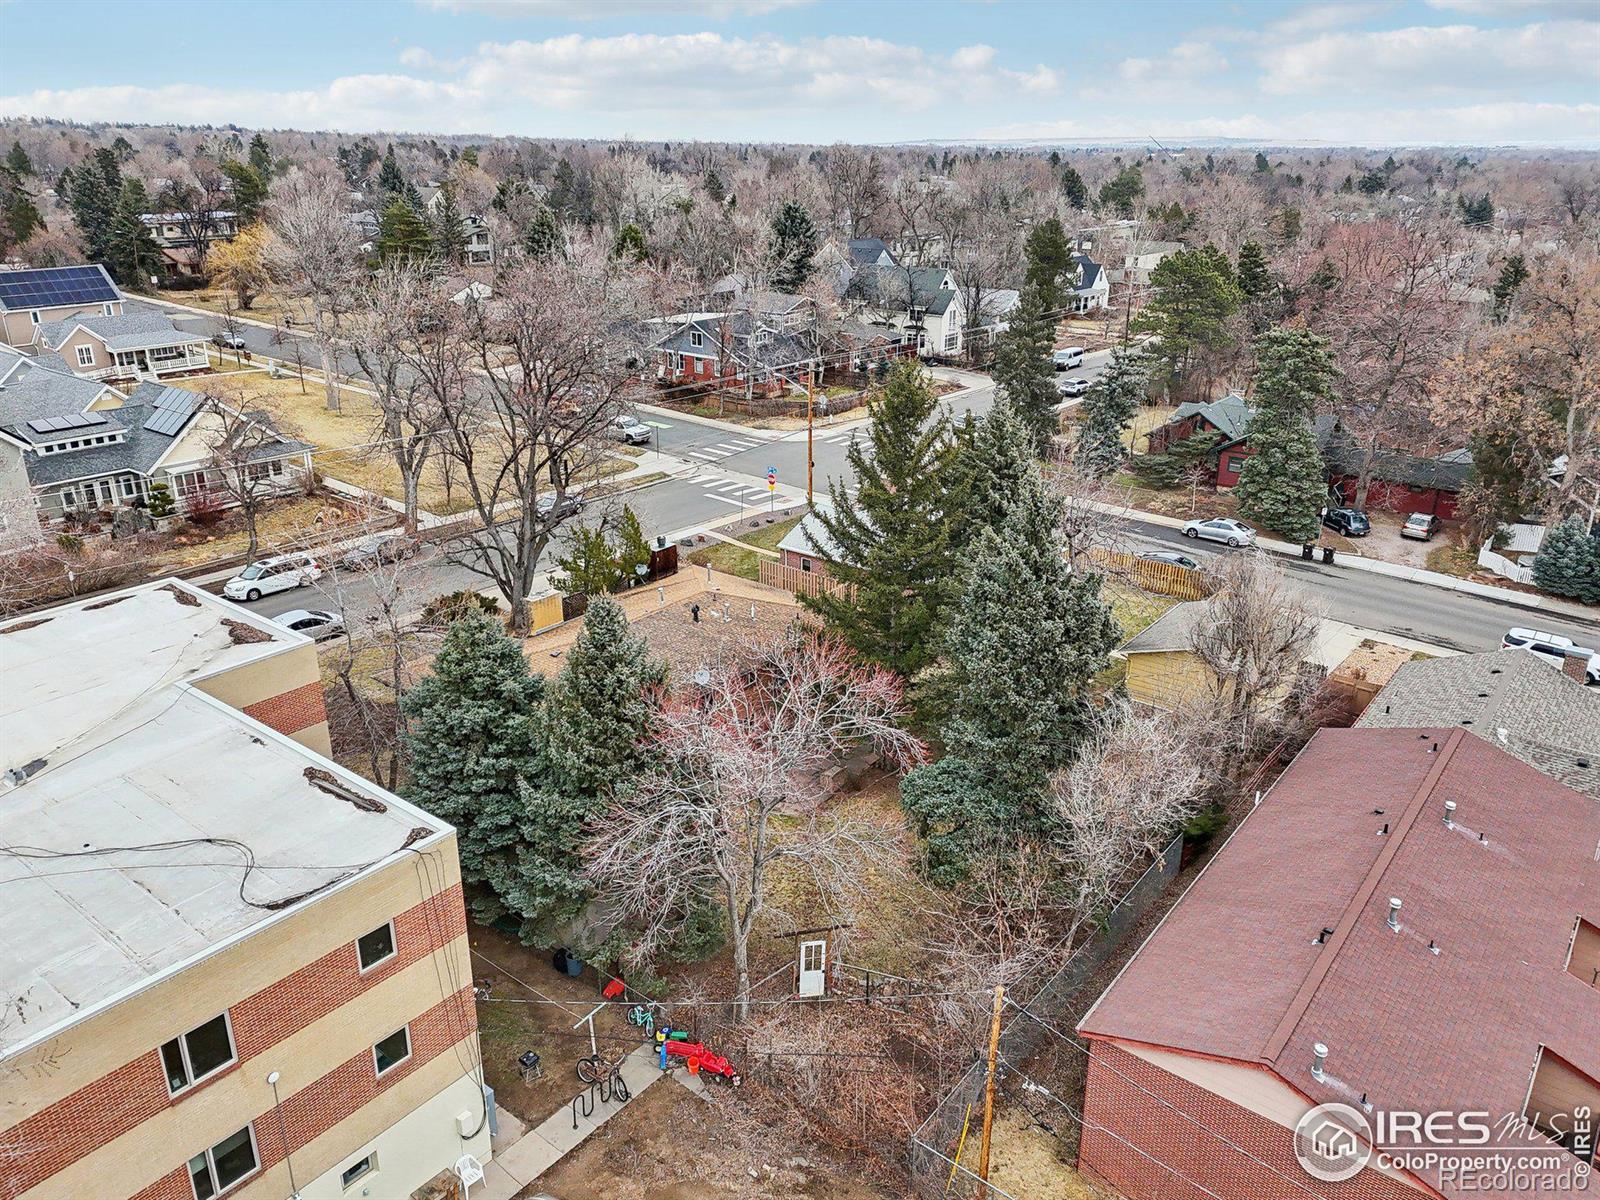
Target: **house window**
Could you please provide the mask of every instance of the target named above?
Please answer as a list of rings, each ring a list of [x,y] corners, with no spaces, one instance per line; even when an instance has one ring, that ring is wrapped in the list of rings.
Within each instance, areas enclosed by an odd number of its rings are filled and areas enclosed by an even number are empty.
[[[29,314],[31,322],[34,326],[38,326],[41,322],[41,317],[40,312],[36,310],[32,310]]]
[[[81,345],[76,348],[76,354],[77,364],[81,367],[88,367],[93,366],[95,361],[93,347],[88,345]]]
[[[364,972],[394,956],[397,952],[394,928],[391,921],[358,938],[356,943],[359,969]]]
[[[1240,455],[1228,455],[1225,464],[1225,469],[1229,472],[1235,474],[1242,472],[1246,460],[1246,456]]]
[[[952,352],[956,350],[959,337],[958,333],[952,332],[945,335],[944,342],[944,350],[947,352]]]
[[[1579,917],[1576,923],[1568,958],[1567,971],[1589,986],[1600,989],[1600,926]]]
[[[701,348],[704,344],[704,334],[698,331],[692,331],[690,335],[690,343],[693,348]]]
[[[137,479],[132,476],[123,476],[120,481],[122,495],[124,499],[129,500],[135,499],[138,495]]]
[[[380,1077],[408,1059],[411,1053],[408,1027],[403,1027],[380,1041],[373,1047],[376,1075]]]
[[[103,305],[103,315],[107,316],[111,316],[115,315],[113,302],[105,302]]]
[[[176,1095],[234,1062],[236,1055],[228,1017],[225,1013],[164,1044],[161,1053],[170,1093]]]
[[[341,1172],[341,1188],[348,1188],[357,1181],[376,1171],[376,1156],[372,1152],[365,1156]]]
[[[208,1200],[225,1192],[257,1170],[259,1163],[252,1127],[248,1125],[190,1160],[188,1166],[196,1200]]]

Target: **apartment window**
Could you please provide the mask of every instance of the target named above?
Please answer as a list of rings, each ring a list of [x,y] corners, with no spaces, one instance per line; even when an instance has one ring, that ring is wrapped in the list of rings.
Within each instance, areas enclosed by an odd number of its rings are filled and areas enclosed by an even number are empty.
[[[1597,1133],[1596,1114],[1600,1112],[1600,1083],[1586,1075],[1569,1062],[1546,1047],[1541,1047],[1524,1112],[1526,1121],[1582,1161],[1591,1164],[1595,1162]]]
[[[257,1170],[259,1163],[252,1127],[248,1125],[190,1160],[188,1164],[196,1200],[208,1200],[225,1192]]]
[[[947,352],[952,352],[956,350],[959,338],[957,333],[952,332],[945,335],[944,342],[944,350]]]
[[[76,357],[78,365],[82,367],[94,366],[94,352],[92,346],[86,345],[81,345],[76,348]]]
[[[376,1074],[380,1077],[409,1058],[411,1053],[408,1027],[402,1027],[373,1046]]]
[[[376,1155],[371,1153],[346,1168],[341,1174],[341,1188],[348,1188],[357,1181],[373,1173],[376,1169]]]
[[[396,952],[396,941],[392,920],[358,938],[356,943],[360,970],[365,971],[394,956]]]
[[[161,1051],[170,1093],[176,1094],[217,1072],[234,1061],[235,1053],[230,1024],[226,1012],[162,1046]]]

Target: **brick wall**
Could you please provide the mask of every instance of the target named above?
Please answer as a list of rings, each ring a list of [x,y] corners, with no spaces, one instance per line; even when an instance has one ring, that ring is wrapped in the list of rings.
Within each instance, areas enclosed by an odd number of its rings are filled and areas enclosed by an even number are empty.
[[[1166,1072],[1116,1046],[1094,1040],[1087,1078],[1079,1168],[1133,1200],[1214,1200],[1213,1194],[1231,1200],[1306,1200],[1309,1190],[1325,1200],[1413,1200],[1436,1193],[1416,1190],[1371,1168],[1342,1183],[1325,1183],[1306,1174],[1294,1158],[1291,1131],[1186,1080]]]
[[[248,715],[282,734],[290,735],[327,721],[322,683],[318,680],[247,706],[242,710]]]
[[[360,972],[353,943],[347,943],[258,992],[228,1006],[237,1058],[228,1068],[175,1096],[169,1094],[158,1047],[49,1106],[0,1136],[0,1142],[31,1148],[22,1160],[8,1165],[0,1195],[16,1196],[170,1106],[177,1105],[307,1025],[323,1017],[396,972],[461,936],[467,929],[461,888],[458,884],[395,916],[396,955],[365,973]]]
[[[282,1162],[285,1135],[291,1155],[421,1067],[465,1038],[476,1027],[471,986],[467,987],[410,1021],[411,1057],[377,1078],[371,1047],[366,1047],[317,1080],[285,1099],[282,1104],[283,1132],[279,1131],[277,1115],[269,1111],[254,1116],[257,1151],[262,1171]],[[194,1195],[185,1161],[137,1194],[131,1200],[193,1200]]]

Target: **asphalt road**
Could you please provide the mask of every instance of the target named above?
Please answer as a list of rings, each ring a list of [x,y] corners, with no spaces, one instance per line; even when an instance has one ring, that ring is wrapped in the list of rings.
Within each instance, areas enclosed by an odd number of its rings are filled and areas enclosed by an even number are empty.
[[[805,486],[806,432],[778,432],[709,425],[650,408],[640,415],[656,431],[656,445],[662,453],[703,465],[698,478],[668,480],[627,496],[651,537],[720,523],[765,503],[765,489],[754,486],[771,466],[777,468],[780,496],[802,501]],[[1507,627],[1521,624],[1565,634],[1583,645],[1600,646],[1600,621],[1539,613],[1515,605],[1339,566],[1287,560],[1287,570],[1317,596],[1329,618],[1465,651],[1494,648]],[[847,477],[846,452],[851,439],[863,430],[858,417],[819,422],[814,433],[815,489],[824,494],[830,479]],[[428,597],[470,586],[487,587],[486,579],[452,562],[449,555],[433,551],[410,572],[418,610]],[[1130,525],[1130,538],[1138,544],[1186,547],[1196,558],[1219,552],[1158,525]],[[278,332],[240,323],[235,327],[256,355],[293,359],[292,348]],[[264,598],[253,607],[269,615],[327,601],[315,588]],[[222,318],[195,316],[135,300],[129,306],[167,312],[181,327],[209,335],[223,328]],[[968,409],[980,416],[993,404],[993,386],[983,385],[945,405],[956,418]],[[361,581],[345,579],[337,585],[350,595],[353,610],[370,602],[370,587]],[[1103,365],[1092,361],[1071,374],[1094,380]],[[305,359],[315,362],[314,348],[302,334]],[[598,519],[592,510],[583,520]],[[343,368],[355,374],[352,361]]]

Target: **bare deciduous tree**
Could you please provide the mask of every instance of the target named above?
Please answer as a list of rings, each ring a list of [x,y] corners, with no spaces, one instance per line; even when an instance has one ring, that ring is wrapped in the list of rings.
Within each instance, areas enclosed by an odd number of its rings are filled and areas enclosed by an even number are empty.
[[[426,374],[415,367],[415,359],[430,353],[418,344],[443,333],[449,327],[442,307],[451,304],[428,271],[398,257],[383,266],[354,290],[345,331],[348,345],[372,387],[375,401],[374,453],[392,460],[400,476],[407,533],[416,534],[419,484],[437,441],[438,408]]]
[[[356,233],[345,212],[345,184],[331,171],[296,170],[275,187],[267,219],[275,237],[269,249],[269,263],[278,277],[309,302],[314,336],[320,355],[325,384],[327,409],[336,411],[340,406],[336,364],[336,338],[340,317],[362,264]]]
[[[455,460],[478,522],[455,557],[463,565],[493,581],[509,605],[512,632],[528,631],[528,602],[541,556],[569,510],[568,500],[605,452],[603,439],[610,422],[620,413],[624,394],[637,380],[643,355],[637,282],[595,254],[525,266],[502,276],[495,299],[461,313],[459,326],[442,328],[430,341],[463,338],[477,366],[469,376],[441,349],[430,366],[432,401],[438,408],[442,452]]]
[[[587,854],[589,875],[607,894],[622,919],[641,923],[642,931],[630,954],[645,961],[671,931],[668,922],[706,898],[725,908],[732,944],[738,1016],[748,1017],[750,994],[749,939],[768,902],[774,874],[788,867],[803,874],[825,906],[844,913],[865,897],[864,865],[894,866],[895,830],[829,812],[823,774],[851,749],[866,742],[899,768],[921,760],[922,744],[899,726],[904,716],[902,684],[888,671],[861,664],[837,641],[796,634],[756,651],[747,663],[721,665],[670,697],[659,714],[650,747],[650,768],[595,826]]]
[[[1227,555],[1213,571],[1217,589],[1205,603],[1203,615],[1195,623],[1190,647],[1211,676],[1213,708],[1243,745],[1263,712],[1281,700],[1297,675],[1321,628],[1321,616],[1315,604],[1302,590],[1286,581],[1282,568],[1263,551]]]
[[[258,521],[261,511],[272,500],[294,487],[300,474],[277,458],[283,440],[270,413],[260,409],[246,412],[212,395],[201,401],[201,419],[208,431],[205,438],[208,450],[205,475],[207,489],[238,508],[244,519],[248,538],[247,561],[254,562],[259,543]]]

